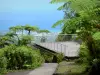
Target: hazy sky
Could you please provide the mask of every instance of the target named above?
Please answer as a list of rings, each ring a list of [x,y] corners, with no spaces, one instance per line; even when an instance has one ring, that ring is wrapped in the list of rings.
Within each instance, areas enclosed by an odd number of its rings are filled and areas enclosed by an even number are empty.
[[[49,0],[0,0],[0,30],[8,30],[8,29],[10,26],[19,25],[19,24],[22,25],[28,24],[33,25],[37,25],[42,29],[48,29],[53,32],[57,32],[61,30],[60,29],[59,27],[55,29],[52,29],[51,26],[58,20],[62,19],[63,17],[63,12],[61,11],[57,11],[57,8],[62,4],[52,4],[48,3],[51,1]]]

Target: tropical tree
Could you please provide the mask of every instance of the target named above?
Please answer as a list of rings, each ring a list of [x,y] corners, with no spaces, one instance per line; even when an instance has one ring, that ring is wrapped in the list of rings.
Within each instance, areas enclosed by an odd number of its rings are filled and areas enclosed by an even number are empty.
[[[6,45],[8,45],[7,41],[9,40],[9,37],[5,36],[1,36],[3,37],[0,37],[0,46],[1,48],[5,46]]]
[[[9,42],[12,42],[14,44],[20,45],[20,38],[18,34],[12,32],[8,32],[8,33],[4,35],[10,38]],[[16,39],[17,39],[17,40],[16,41]]]
[[[50,31],[48,30],[43,29],[45,30],[38,30],[38,33],[50,33]]]
[[[63,30],[62,31],[66,33],[67,31],[68,33],[68,29],[66,29],[66,27],[70,28],[75,27],[76,32],[78,32],[82,39],[85,41],[90,42],[89,39],[90,41],[90,38],[92,43],[92,38],[91,34],[93,33],[93,29],[95,28],[99,29],[99,24],[100,20],[99,22],[100,18],[99,20],[100,15],[98,14],[100,10],[99,5],[98,7],[98,2],[100,1],[96,0],[83,0],[85,1],[81,0],[52,0],[53,3],[53,1],[56,2],[60,2],[58,1],[63,2],[70,2],[70,5],[68,7],[74,11],[75,11],[74,16],[69,19],[64,19],[61,21],[65,24],[63,26],[62,24]],[[58,25],[53,25],[53,27],[56,26]],[[82,38],[83,36],[87,38]],[[92,51],[94,50],[89,50]],[[92,53],[94,53],[93,51]]]
[[[9,30],[15,33],[17,33],[17,28],[14,26],[13,26],[9,28]]]
[[[42,33],[41,42],[45,42],[46,41],[46,37],[43,35],[46,33],[50,33],[50,31],[45,29],[43,30],[38,30],[38,33]]]
[[[25,35],[21,36],[20,42],[21,40],[20,44],[23,45],[31,44],[32,39],[33,41],[33,36],[29,35]]]
[[[29,43],[29,40],[31,44],[31,40],[32,36],[30,36],[31,31],[36,32],[40,31],[38,30],[40,29],[36,26],[31,26],[27,24],[25,26],[21,26],[21,25],[14,26],[9,28],[10,30],[10,32],[5,35],[10,37],[10,39],[15,39],[16,41],[13,41],[16,43],[17,42],[17,45],[21,45],[25,43]],[[24,30],[28,31],[28,35],[23,35]],[[19,34],[22,33],[22,35]],[[17,37],[17,40],[16,39]]]
[[[24,26],[20,25],[18,25],[14,27],[18,30],[16,31],[20,33],[21,30],[23,36],[24,29]]]
[[[91,58],[90,65],[92,60],[93,62],[93,60],[98,58],[97,55],[98,54],[97,51],[97,47],[94,39],[93,36],[96,32],[100,31],[100,1],[98,0],[52,0],[51,3],[56,3],[63,2],[65,5],[65,3],[69,3],[69,4],[66,8],[66,9],[68,8],[72,10],[73,12],[74,10],[72,17],[67,19],[64,18],[64,19],[59,22],[58,22],[54,25],[52,26],[55,27],[61,24],[62,24],[62,32],[64,33],[75,32],[78,34],[79,38],[81,38],[86,44],[88,48],[90,55],[92,59]],[[61,11],[65,6],[63,4]],[[68,13],[70,10],[67,10]],[[71,29],[71,32],[70,31],[69,29]],[[74,27],[74,32],[73,30]]]
[[[8,28],[11,29],[9,30],[17,34],[18,33],[22,33],[22,36],[24,31],[24,26],[20,25],[17,25],[12,27]]]
[[[13,34],[9,32],[10,33],[6,33],[5,35],[0,36],[0,47],[5,47],[3,46],[8,45],[14,42],[13,38],[12,40]]]
[[[62,25],[62,32],[64,33],[68,32],[66,33],[71,33],[76,32],[77,27],[78,26],[76,25],[81,26],[79,25],[83,19],[87,18],[88,20],[91,19],[93,24],[93,21],[95,23],[97,22],[93,20],[93,17],[96,21],[96,19],[99,20],[98,16],[99,12],[99,6],[100,8],[99,3],[99,1],[97,0],[92,0],[94,1],[89,0],[85,1],[86,0],[52,0],[51,3],[58,2],[64,2],[64,5],[63,5],[57,9],[62,10],[66,13],[65,14],[64,19],[57,22],[52,26],[55,27],[59,25]],[[95,26],[99,28],[99,25],[98,24]]]
[[[62,30],[61,34],[75,34],[76,32],[76,27],[69,24],[70,25],[66,25],[65,21],[66,22],[68,20],[73,19],[71,18],[75,17],[75,11],[70,8],[69,5],[70,7],[70,2],[66,1],[68,2],[63,2],[65,3],[56,10],[63,11],[64,12],[64,16],[63,20],[60,20],[55,23],[52,27],[53,28],[54,28],[59,25],[61,25]],[[52,3],[53,1],[53,0],[50,2]],[[54,2],[55,2],[55,1],[54,0]]]
[[[31,26],[27,24],[24,26],[24,27],[27,32],[28,30],[28,35],[30,35],[31,31],[35,32],[39,30],[40,29],[36,26]]]

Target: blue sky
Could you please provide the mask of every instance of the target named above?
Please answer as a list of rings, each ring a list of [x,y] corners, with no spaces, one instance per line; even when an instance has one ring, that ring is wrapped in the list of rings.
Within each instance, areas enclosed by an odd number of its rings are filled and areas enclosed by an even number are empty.
[[[30,24],[31,25],[36,25],[40,27],[42,29],[47,29],[53,32],[57,32],[60,31],[60,27],[58,27],[54,29],[51,28],[52,25],[58,20],[62,19],[63,17],[63,13],[62,11],[58,11],[57,8],[62,4],[52,4],[48,3],[51,1],[49,0],[0,0],[0,30],[9,30],[7,29],[11,26],[20,25]]]

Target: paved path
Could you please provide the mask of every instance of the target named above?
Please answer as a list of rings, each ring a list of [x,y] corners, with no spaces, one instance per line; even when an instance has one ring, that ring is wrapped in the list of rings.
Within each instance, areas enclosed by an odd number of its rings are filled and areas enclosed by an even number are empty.
[[[6,74],[7,75],[52,75],[56,69],[56,67],[59,65],[55,63],[46,63],[42,65],[43,66],[34,70],[28,71],[16,72],[12,73],[14,72]]]

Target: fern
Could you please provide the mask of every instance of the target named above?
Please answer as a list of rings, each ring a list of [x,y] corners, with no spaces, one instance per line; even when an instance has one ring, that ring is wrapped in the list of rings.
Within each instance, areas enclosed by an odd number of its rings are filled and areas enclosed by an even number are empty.
[[[63,25],[64,21],[65,20],[60,20],[58,21],[54,24],[53,24],[52,28],[54,28],[60,25]]]

